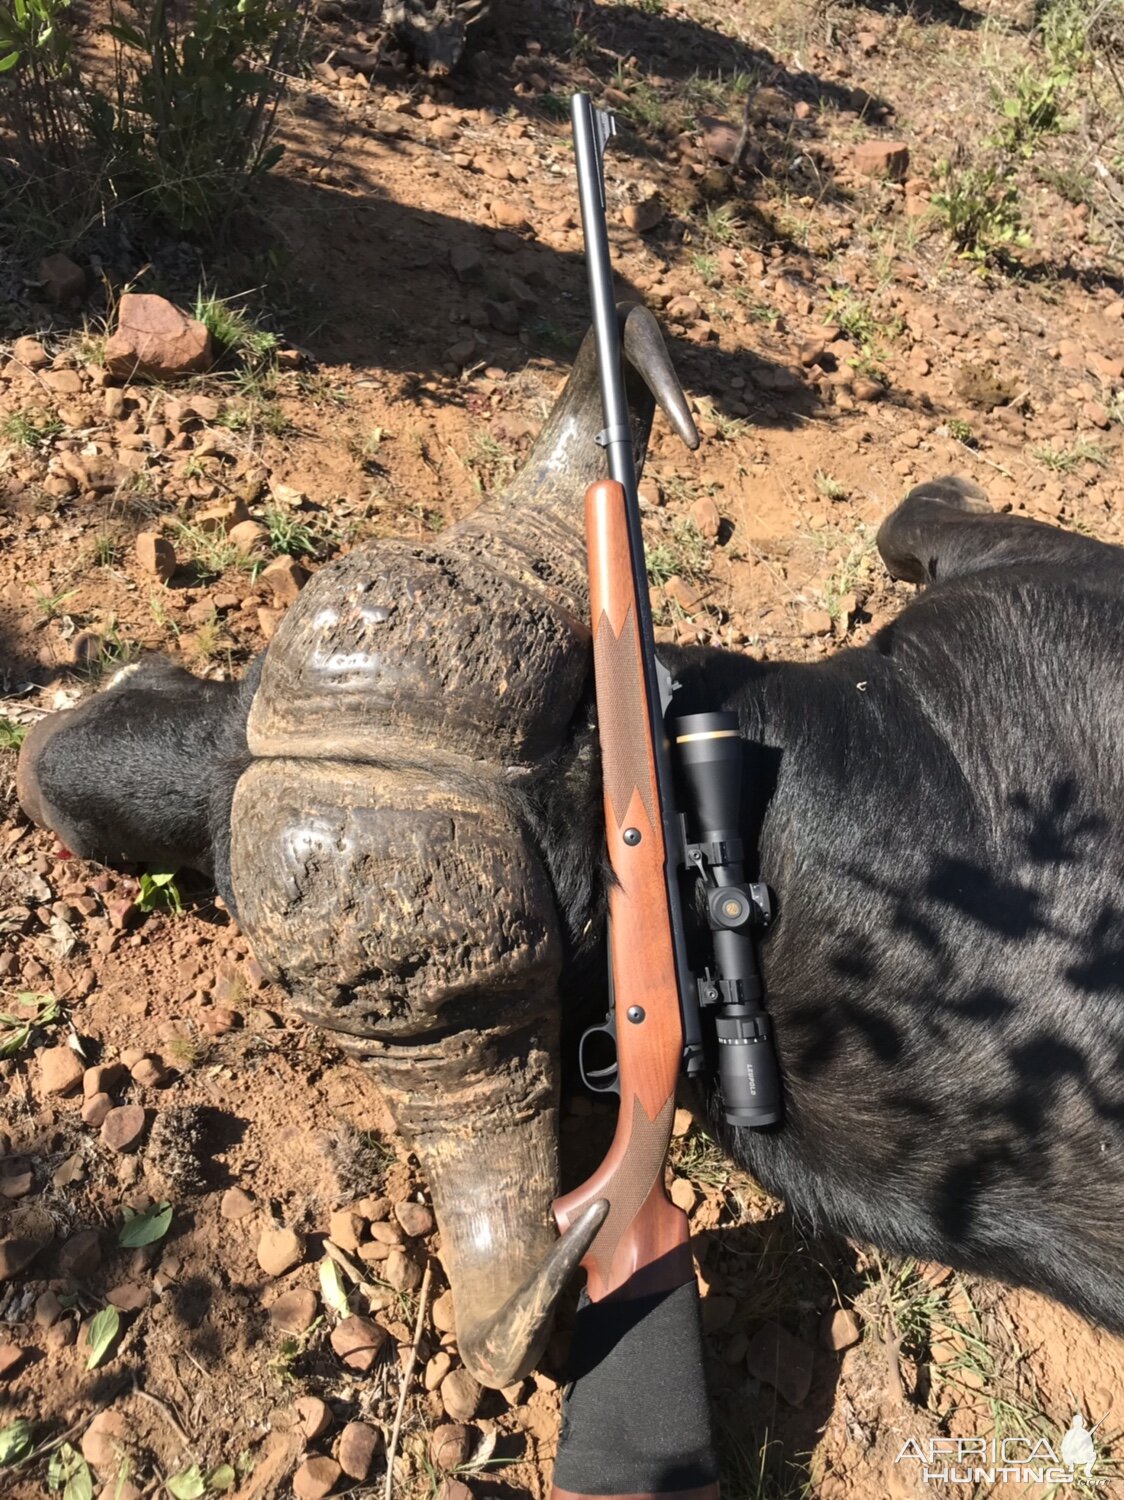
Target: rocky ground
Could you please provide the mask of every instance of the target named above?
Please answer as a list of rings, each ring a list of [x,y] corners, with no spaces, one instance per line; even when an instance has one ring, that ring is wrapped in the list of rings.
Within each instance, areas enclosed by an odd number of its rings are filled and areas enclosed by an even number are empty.
[[[284,158],[221,255],[135,234],[58,247],[72,263],[0,262],[11,297],[0,324],[0,973],[8,1016],[0,1022],[0,1454],[5,1494],[137,1495],[381,1493],[394,1421],[404,1394],[393,1486],[398,1497],[543,1496],[548,1492],[568,1317],[535,1377],[504,1393],[480,1393],[460,1365],[425,1192],[367,1080],[292,1017],[209,892],[80,865],[22,822],[13,800],[14,749],[27,723],[89,691],[142,650],[157,648],[207,675],[237,674],[262,646],[312,569],[366,537],[431,534],[502,485],[523,459],[582,333],[586,300],[565,105],[573,87],[589,88],[630,126],[609,168],[614,258],[622,286],[659,312],[705,439],[695,456],[658,431],[644,488],[653,595],[662,635],[732,644],[761,655],[814,657],[865,637],[909,597],[885,578],[872,545],[877,524],[912,482],[951,470],[975,479],[998,505],[1118,540],[1124,511],[1124,310],[1118,222],[1095,161],[1111,161],[1111,83],[1102,67],[1082,75],[1054,129],[1018,153],[1017,206],[1026,234],[990,265],[959,257],[948,233],[941,165],[992,136],[1024,70],[1042,64],[1034,18],[1006,0],[912,6],[670,3],[519,9],[445,82],[412,72],[360,9],[332,0],[312,27],[308,70],[290,81],[283,113]],[[673,1194],[693,1214],[710,1372],[729,1498],[945,1494],[895,1457],[908,1437],[1062,1433],[1077,1401],[1109,1456],[1121,1424],[1124,1346],[1042,1300],[813,1237],[725,1162],[685,1111],[677,1122]],[[204,314],[218,366],[205,373],[204,333],[172,325],[179,379],[129,379],[129,289]],[[568,1175],[578,1181],[612,1125],[603,1108],[573,1092],[563,1120]]]

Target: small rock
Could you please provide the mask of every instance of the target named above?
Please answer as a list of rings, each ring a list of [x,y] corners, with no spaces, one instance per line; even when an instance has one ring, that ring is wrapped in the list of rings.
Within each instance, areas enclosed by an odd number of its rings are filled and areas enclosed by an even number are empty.
[[[283,1275],[301,1262],[306,1251],[302,1237],[293,1230],[286,1228],[267,1228],[262,1233],[257,1248],[257,1257],[259,1264],[268,1276],[277,1277]]]
[[[397,1292],[411,1292],[417,1289],[421,1282],[423,1274],[422,1268],[404,1250],[392,1249],[385,1261],[382,1278]]]
[[[658,196],[651,196],[641,202],[626,204],[622,212],[622,219],[627,227],[637,233],[648,233],[662,222],[664,215],[664,207]]]
[[[152,1299],[153,1290],[149,1283],[132,1280],[117,1284],[106,1293],[106,1300],[121,1311],[128,1313],[138,1312],[148,1306]]]
[[[76,370],[64,368],[50,372],[43,377],[44,383],[52,390],[62,396],[75,396],[81,394],[83,390],[83,382],[81,376]]]
[[[443,1483],[437,1495],[437,1500],[473,1500],[472,1492],[468,1485],[459,1479],[447,1478]]]
[[[63,1311],[62,1304],[56,1292],[52,1290],[47,1290],[36,1299],[34,1313],[36,1325],[46,1330],[53,1326],[61,1316]]]
[[[125,413],[125,398],[122,390],[117,387],[110,386],[105,388],[103,396],[103,407],[104,415],[111,421],[118,421],[122,419]]]
[[[322,1399],[312,1396],[305,1396],[297,1399],[294,1405],[298,1424],[308,1441],[314,1441],[328,1431],[332,1421],[330,1409]]]
[[[679,575],[677,574],[667,580],[664,586],[664,592],[667,598],[678,604],[685,614],[694,615],[702,609],[702,601],[698,593]]]
[[[94,1129],[99,1129],[107,1116],[114,1106],[111,1096],[107,1093],[98,1093],[87,1098],[84,1102],[81,1113],[82,1122]]]
[[[254,1211],[255,1205],[253,1198],[242,1189],[238,1187],[233,1187],[225,1191],[220,1204],[220,1216],[226,1220],[238,1220],[243,1218]]]
[[[698,123],[702,129],[702,140],[703,148],[707,155],[727,164],[732,164],[735,160],[741,129],[730,122],[716,117],[701,116]]]
[[[126,379],[167,380],[208,369],[214,360],[210,334],[202,323],[189,317],[165,299],[153,294],[124,293],[118,305],[117,327],[105,346],[105,366],[110,375]]]
[[[501,229],[517,233],[529,232],[530,226],[525,209],[516,203],[501,199],[492,201],[491,211],[494,221]]]
[[[455,1311],[452,1292],[447,1290],[434,1300],[430,1309],[430,1315],[434,1327],[438,1332],[455,1334],[456,1330]]]
[[[382,1446],[382,1435],[378,1430],[364,1422],[352,1421],[345,1426],[341,1434],[337,1451],[338,1461],[344,1473],[355,1480],[364,1481],[368,1478],[373,1463]]]
[[[885,389],[881,382],[866,376],[855,376],[851,384],[851,392],[856,400],[869,403],[880,400],[885,393]]]
[[[329,1224],[329,1237],[339,1248],[350,1251],[358,1251],[364,1226],[363,1218],[350,1210],[337,1210],[331,1214]]]
[[[142,570],[157,577],[159,581],[165,583],[169,581],[176,571],[177,561],[175,550],[170,540],[162,535],[152,532],[142,532],[137,535],[135,546],[137,561]]]
[[[236,526],[250,520],[244,499],[240,495],[205,507],[194,515],[194,525],[205,534],[211,536],[228,536]]]
[[[694,1122],[693,1114],[688,1108],[677,1107],[674,1114],[672,1132],[673,1137],[680,1138],[688,1133]]]
[[[673,1203],[684,1212],[689,1213],[694,1209],[697,1201],[697,1193],[694,1187],[686,1178],[677,1176],[672,1182],[669,1195]]]
[[[700,495],[691,506],[690,517],[701,535],[709,540],[718,537],[721,524],[721,516],[712,498],[706,495]]]
[[[82,299],[86,291],[86,272],[65,254],[57,253],[44,258],[39,264],[37,278],[48,301],[57,306],[71,304]]]
[[[352,1316],[345,1319],[333,1330],[330,1341],[333,1349],[345,1365],[362,1373],[369,1371],[376,1362],[388,1336],[382,1327],[370,1320],[359,1316]]]
[[[737,1304],[734,1297],[712,1294],[702,1300],[702,1320],[704,1333],[708,1335],[719,1331],[730,1323],[737,1309]]]
[[[448,1373],[452,1366],[452,1356],[445,1351],[440,1351],[427,1362],[424,1372],[424,1382],[426,1390],[430,1392],[435,1391]]]
[[[94,1230],[84,1230],[69,1238],[61,1247],[58,1254],[58,1262],[60,1274],[79,1280],[84,1280],[95,1272],[101,1263],[101,1246],[99,1234]]]
[[[394,1211],[395,1216],[405,1233],[412,1238],[422,1237],[431,1233],[436,1225],[433,1212],[428,1206],[407,1200],[396,1205]]]
[[[158,1087],[166,1081],[166,1071],[160,1059],[152,1055],[146,1055],[137,1060],[129,1070],[133,1081],[142,1087],[149,1088]]]
[[[856,170],[864,175],[887,178],[903,183],[908,173],[910,155],[908,145],[899,141],[867,141],[856,146],[852,155],[852,162]]]
[[[512,301],[499,301],[488,299],[483,304],[485,312],[492,327],[504,334],[513,335],[518,333],[520,324],[518,309]]]
[[[229,540],[243,556],[249,556],[265,547],[269,534],[267,528],[254,520],[244,520],[236,523],[227,534]]]
[[[802,344],[799,353],[800,362],[803,367],[809,368],[820,363],[825,353],[825,342],[821,339],[811,339]]]
[[[30,1164],[22,1158],[8,1158],[0,1162],[0,1196],[10,1199],[16,1199],[26,1196],[31,1192],[34,1182],[34,1176]]]
[[[0,1344],[0,1381],[7,1381],[16,1371],[24,1356],[24,1351],[20,1346],[8,1343]]]
[[[100,1139],[109,1149],[121,1154],[131,1152],[138,1146],[145,1131],[147,1120],[145,1109],[138,1105],[126,1105],[110,1109],[101,1126]]]
[[[52,1095],[68,1095],[76,1091],[82,1083],[84,1068],[82,1061],[69,1046],[60,1045],[41,1050],[39,1057],[40,1082],[45,1093]]]
[[[273,1327],[283,1332],[298,1334],[304,1333],[314,1323],[317,1313],[316,1295],[307,1288],[298,1288],[285,1293],[272,1304],[269,1310],[270,1321]]]
[[[801,619],[801,628],[804,635],[823,636],[830,634],[832,629],[832,616],[825,610],[807,609],[802,612]]]
[[[52,1185],[57,1188],[64,1188],[76,1182],[84,1181],[86,1176],[85,1168],[81,1153],[76,1152],[64,1160],[55,1171],[52,1177]]]
[[[822,1347],[833,1352],[840,1352],[858,1343],[861,1337],[861,1327],[855,1313],[849,1309],[840,1309],[836,1308],[825,1313],[820,1326],[820,1342]]]
[[[446,1470],[455,1470],[467,1461],[472,1445],[473,1430],[459,1423],[439,1425],[431,1434],[429,1448],[430,1460],[436,1468]]]
[[[482,1386],[467,1369],[459,1368],[450,1372],[442,1381],[440,1387],[440,1396],[445,1412],[453,1422],[467,1422],[476,1414],[482,1395]]]
[[[666,311],[669,318],[675,321],[683,323],[691,323],[696,321],[702,316],[702,307],[696,298],[688,296],[679,296],[672,299],[667,305]]]
[[[142,914],[137,903],[130,898],[106,900],[106,910],[110,928],[114,931],[118,932],[127,930],[137,923]]]
[[[321,1500],[330,1493],[340,1478],[341,1472],[340,1465],[334,1460],[325,1456],[315,1456],[304,1461],[297,1469],[293,1476],[292,1482],[293,1492],[298,1500]]]
[[[123,1083],[128,1075],[128,1071],[122,1063],[97,1064],[86,1069],[83,1075],[83,1093],[87,1099],[101,1093],[110,1094]]]
[[[113,1408],[107,1408],[95,1416],[85,1431],[80,1444],[83,1457],[96,1471],[117,1470],[126,1453],[129,1430],[125,1417]]]
[[[308,578],[308,573],[289,556],[282,556],[275,559],[260,573],[260,579],[270,590],[277,603],[288,604],[295,601]]]
[[[16,340],[12,349],[12,355],[16,362],[33,371],[45,369],[50,365],[50,358],[39,341],[30,336],[23,336]]]
[[[397,1223],[376,1221],[370,1224],[370,1234],[373,1239],[389,1246],[401,1246],[404,1241],[403,1231]]]
[[[766,1322],[752,1338],[746,1356],[746,1366],[749,1373],[775,1389],[790,1406],[799,1407],[806,1398],[811,1385],[814,1358],[812,1349],[775,1322]]]
[[[256,612],[256,617],[259,629],[266,643],[272,640],[284,617],[284,611],[261,606]]]
[[[483,279],[483,259],[481,253],[475,246],[465,243],[453,245],[450,251],[450,264],[458,280],[462,283],[480,283]]]

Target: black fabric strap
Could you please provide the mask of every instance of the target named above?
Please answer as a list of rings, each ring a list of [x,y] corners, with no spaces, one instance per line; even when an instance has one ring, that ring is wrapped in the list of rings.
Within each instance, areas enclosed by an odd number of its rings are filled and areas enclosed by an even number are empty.
[[[697,1283],[693,1280],[669,1293],[626,1301],[583,1302],[578,1311],[570,1362],[571,1386],[567,1389],[554,1480],[555,1489],[587,1496],[657,1495],[688,1491],[713,1483],[718,1477],[704,1376]]]

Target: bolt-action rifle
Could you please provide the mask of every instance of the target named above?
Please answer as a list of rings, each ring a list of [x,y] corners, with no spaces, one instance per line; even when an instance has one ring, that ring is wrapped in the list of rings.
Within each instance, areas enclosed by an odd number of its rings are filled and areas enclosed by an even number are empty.
[[[606,449],[610,478],[591,485],[585,496],[596,691],[608,853],[615,881],[608,897],[612,1013],[603,1028],[615,1043],[615,1064],[586,1067],[589,1032],[583,1040],[582,1071],[590,1088],[620,1094],[620,1115],[611,1148],[595,1176],[553,1205],[561,1231],[595,1202],[607,1206],[603,1223],[583,1262],[588,1282],[577,1318],[553,1497],[672,1497],[676,1500],[717,1500],[718,1486],[704,1378],[698,1293],[686,1215],[667,1198],[664,1180],[680,1071],[697,1076],[716,1064],[727,1118],[735,1125],[762,1128],[780,1120],[780,1085],[751,933],[769,920],[767,887],[745,882],[739,825],[743,770],[738,720],[725,711],[677,716],[674,683],[656,656],[605,213],[603,151],[616,126],[613,118],[576,93],[571,108],[605,427],[597,441]],[[714,960],[698,974],[688,964],[681,886],[700,881]]]

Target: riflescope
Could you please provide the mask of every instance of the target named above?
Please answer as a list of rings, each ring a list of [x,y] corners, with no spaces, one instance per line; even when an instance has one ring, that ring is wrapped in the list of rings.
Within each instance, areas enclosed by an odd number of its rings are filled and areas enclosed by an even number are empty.
[[[743,841],[740,832],[745,750],[735,714],[718,711],[677,717],[668,724],[674,763],[682,791],[680,806],[685,822],[685,865],[703,884],[713,947],[713,964],[697,980],[699,1005],[715,1015],[717,1067],[725,1117],[735,1127],[763,1127],[777,1123],[782,1117],[781,1089],[770,1018],[762,1003],[762,987],[753,936],[771,920],[771,906],[767,885],[745,881]]]

